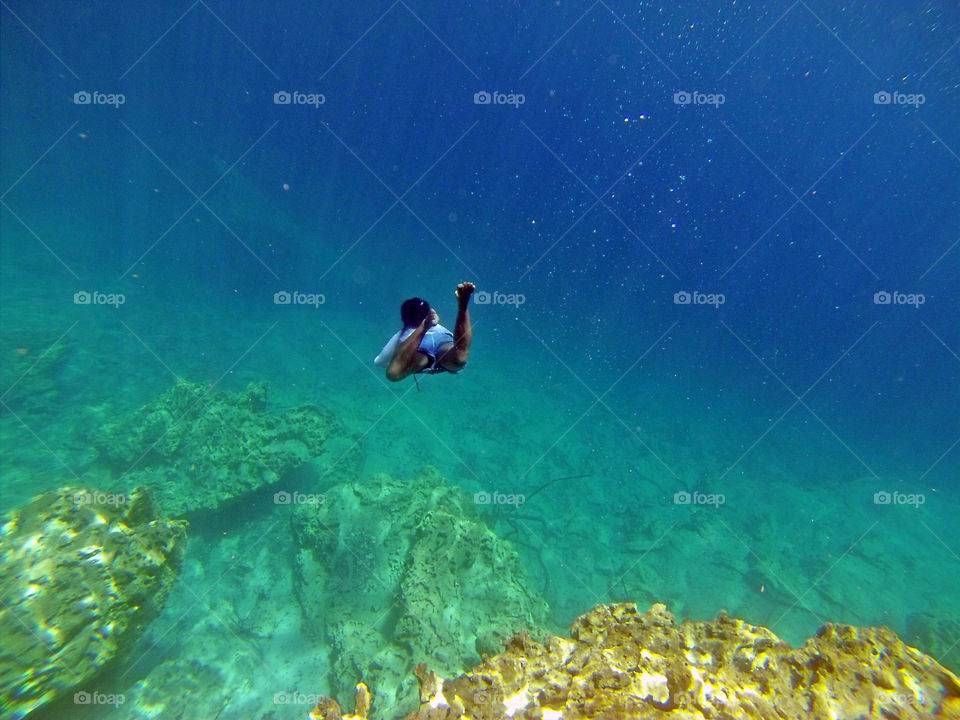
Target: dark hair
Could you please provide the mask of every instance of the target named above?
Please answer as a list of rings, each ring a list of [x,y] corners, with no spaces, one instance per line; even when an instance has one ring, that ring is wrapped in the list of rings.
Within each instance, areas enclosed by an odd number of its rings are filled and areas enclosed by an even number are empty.
[[[405,301],[401,306],[401,317],[404,327],[417,327],[428,315],[431,309],[428,302],[417,297],[413,297]]]

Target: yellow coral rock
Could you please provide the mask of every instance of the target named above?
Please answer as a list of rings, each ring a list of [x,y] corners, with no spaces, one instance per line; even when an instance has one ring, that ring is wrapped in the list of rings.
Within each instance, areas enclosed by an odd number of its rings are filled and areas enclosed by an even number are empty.
[[[372,701],[371,695],[366,685],[361,682],[356,685],[355,696],[355,713],[344,715],[338,703],[330,698],[324,696],[309,714],[309,720],[367,720]]]
[[[891,630],[827,624],[801,648],[794,649],[767,629],[721,614],[711,622],[684,621],[678,628],[665,606],[658,604],[641,614],[633,604],[600,605],[574,622],[570,639],[552,637],[542,646],[523,632],[510,638],[503,653],[487,658],[471,671],[454,679],[441,679],[421,665],[416,671],[421,685],[421,706],[404,720],[713,720],[855,720],[873,718],[905,720],[960,720],[960,680],[931,658],[903,643]]]

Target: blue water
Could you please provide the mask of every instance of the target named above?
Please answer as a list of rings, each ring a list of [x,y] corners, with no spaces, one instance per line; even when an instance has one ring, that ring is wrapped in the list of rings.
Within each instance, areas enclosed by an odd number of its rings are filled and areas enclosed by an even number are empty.
[[[92,442],[103,422],[151,402],[180,378],[238,392],[251,380],[267,380],[275,410],[314,402],[337,414],[365,454],[357,483],[380,471],[411,480],[428,464],[471,494],[482,490],[531,495],[521,528],[488,514],[497,533],[509,535],[559,631],[599,601],[665,602],[679,617],[712,618],[722,607],[799,644],[824,621],[887,625],[955,671],[960,667],[960,201],[960,6],[953,2],[491,3],[463,9],[428,3],[231,3],[206,0],[195,3],[8,2],[2,6],[0,334],[4,511],[103,469]],[[220,717],[301,717],[263,693],[289,691],[309,677],[309,692],[329,692],[324,662],[282,664],[283,648],[239,649],[256,658],[236,663],[228,634],[215,641],[218,614],[249,603],[255,581],[231,578],[177,626],[188,600],[176,590],[157,626],[198,637],[196,644],[160,642],[164,655],[214,668],[239,688]],[[473,347],[465,373],[389,384],[371,360],[399,325],[399,303],[414,294],[429,300],[452,329],[457,282],[476,282]],[[194,518],[184,579],[206,588],[245,550],[222,539],[274,525],[275,508]],[[259,612],[297,614],[293,591],[271,576],[273,560],[250,553],[248,573],[274,592]],[[323,294],[321,306],[274,304],[282,291]],[[147,662],[109,682],[128,694],[151,670]],[[74,304],[75,292],[123,295],[122,306]],[[89,717],[149,717],[138,707],[85,709]],[[937,642],[917,628],[921,616],[940,620]],[[43,354],[60,339],[70,350],[50,366]],[[284,519],[275,542],[291,543]]]

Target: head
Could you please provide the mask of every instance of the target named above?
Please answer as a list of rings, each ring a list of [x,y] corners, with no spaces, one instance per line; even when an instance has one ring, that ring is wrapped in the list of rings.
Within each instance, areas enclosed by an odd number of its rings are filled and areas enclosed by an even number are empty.
[[[401,317],[404,327],[417,327],[427,317],[430,312],[431,308],[428,302],[419,298],[415,297],[407,300],[401,305]]]

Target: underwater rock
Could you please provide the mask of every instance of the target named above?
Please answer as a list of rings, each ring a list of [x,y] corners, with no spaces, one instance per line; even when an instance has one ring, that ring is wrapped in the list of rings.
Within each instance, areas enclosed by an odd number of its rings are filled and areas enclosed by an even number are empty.
[[[250,383],[243,393],[229,393],[186,382],[179,382],[159,397],[153,404],[143,407],[132,416],[104,426],[96,444],[102,458],[125,476],[127,484],[154,487],[165,510],[173,517],[189,512],[216,508],[227,501],[278,481],[284,474],[321,454],[328,439],[343,434],[340,425],[332,415],[313,405],[305,405],[277,413],[266,413],[267,392],[266,383]]]
[[[960,680],[931,658],[905,644],[888,628],[861,628],[827,623],[802,647],[795,650],[768,630],[722,614],[710,622],[685,621],[678,627],[663,604],[640,614],[634,604],[600,605],[574,621],[570,639],[552,637],[542,646],[523,631],[510,639],[503,654],[487,657],[475,669],[450,681],[419,665],[416,671],[421,685],[421,707],[404,720],[487,720],[510,718],[515,720],[648,719],[849,720],[875,718],[906,720],[960,719]],[[326,698],[310,715],[315,720],[363,720],[365,713],[341,714],[339,706]]]
[[[0,386],[7,389],[5,393],[5,402],[20,412],[39,412],[52,414],[58,411],[62,384],[60,376],[65,366],[76,353],[76,343],[69,339],[48,337],[39,329],[28,327],[0,329],[0,345],[4,358],[0,365]]]
[[[134,688],[125,692],[125,711],[129,718],[164,720],[168,718],[218,718],[230,702],[230,693],[236,690],[219,669],[194,660],[177,659],[165,661],[154,667],[145,678],[139,679]]]
[[[322,506],[298,506],[293,515],[293,529],[299,546],[297,594],[307,626],[328,639],[334,647],[332,682],[334,693],[351,692],[360,676],[381,689],[376,709],[377,717],[391,718],[417,705],[417,690],[412,674],[415,663],[425,660],[449,674],[460,674],[477,662],[488,647],[502,648],[504,639],[522,628],[546,636],[547,603],[530,588],[513,546],[501,539],[476,515],[472,498],[464,490],[445,484],[437,470],[427,469],[411,480],[400,481],[381,473],[360,483],[340,485],[327,490]]]
[[[334,700],[324,695],[313,710],[308,714],[308,720],[367,720],[372,702],[372,697],[365,683],[361,682],[356,684],[354,701],[355,707],[354,713],[343,714],[340,705]]]
[[[18,718],[87,682],[114,658],[128,650],[162,608],[178,574],[186,540],[186,522],[166,520],[148,490],[137,488],[127,498],[74,488],[64,488],[42,494],[7,516],[0,539],[0,561],[4,570],[0,582],[0,638],[0,706],[11,713],[3,717]]]

